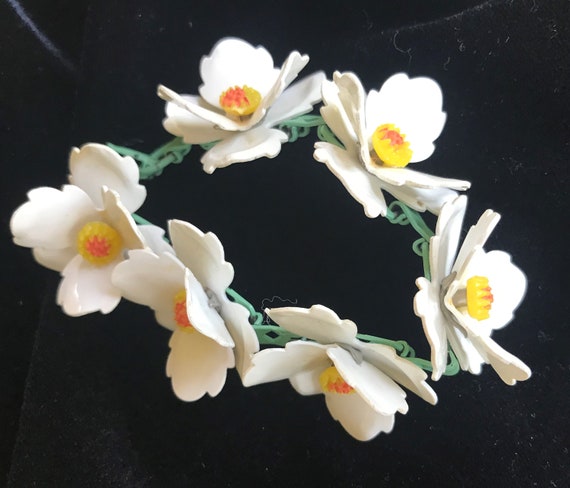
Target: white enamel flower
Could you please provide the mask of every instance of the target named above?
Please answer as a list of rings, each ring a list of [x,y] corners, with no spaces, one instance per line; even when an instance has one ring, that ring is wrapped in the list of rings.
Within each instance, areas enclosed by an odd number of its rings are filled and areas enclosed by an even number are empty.
[[[146,226],[143,232],[136,225],[130,214],[141,206],[146,196],[146,189],[138,183],[138,166],[131,157],[122,157],[110,148],[99,144],[87,144],[71,151],[69,163],[70,170],[69,183],[60,190],[48,187],[42,187],[31,190],[28,194],[28,201],[14,212],[10,224],[15,243],[21,246],[32,248],[35,259],[48,268],[61,272],[62,278],[57,295],[57,302],[68,315],[78,316],[97,311],[108,313],[116,307],[121,297],[120,292],[111,282],[111,274],[115,266],[122,261],[126,250],[145,248],[145,234],[154,241],[159,230],[153,226]]]
[[[170,222],[169,232],[174,251],[155,254],[147,250],[136,250],[129,252],[129,258],[115,268],[112,281],[122,292],[125,298],[153,309],[158,323],[173,331],[170,341],[170,352],[167,363],[167,375],[171,378],[173,390],[180,399],[187,401],[197,400],[207,393],[211,396],[216,396],[224,386],[228,368],[236,367],[240,373],[249,366],[251,357],[259,348],[256,334],[248,320],[249,314],[245,308],[229,300],[224,292],[234,278],[233,266],[224,260],[224,250],[218,238],[212,233],[204,233],[187,222],[174,220]]]
[[[289,138],[284,132],[273,127],[288,119],[310,112],[314,104],[321,100],[320,87],[325,77],[322,72],[315,73],[289,87],[298,74],[309,61],[309,57],[296,51],[290,54],[280,69],[275,68],[270,53],[261,46],[255,47],[240,39],[228,38],[217,42],[209,56],[201,58],[200,73],[203,83],[199,88],[200,95],[180,95],[161,85],[158,89],[159,96],[167,101],[165,118],[163,122],[165,129],[174,135],[182,137],[186,143],[199,144],[215,141],[220,141],[204,154],[201,161],[206,172],[211,173],[217,168],[225,167],[235,163],[251,161],[263,157],[273,158],[280,152],[281,146]]]
[[[403,386],[433,405],[437,402],[437,395],[425,381],[427,376],[423,370],[409,361],[397,356],[393,348],[379,344],[364,343],[356,338],[357,327],[351,320],[342,320],[331,310],[321,305],[315,305],[309,309],[289,307],[266,310],[267,314],[284,329],[313,341],[298,340],[288,343],[284,349],[266,349],[253,356],[252,366],[246,373],[243,380],[246,386],[285,379],[289,379],[293,387],[302,395],[324,393],[328,409],[334,419],[338,420],[348,433],[358,440],[368,440],[383,432],[392,432],[396,411],[405,414],[408,410],[405,391],[398,385]]]
[[[405,168],[407,164],[423,161],[435,151],[433,141],[439,136],[445,123],[446,115],[442,110],[442,94],[438,84],[428,78],[409,78],[402,73],[393,76],[386,81],[379,92],[373,90],[366,96],[360,80],[352,73],[334,72],[333,81],[325,81],[322,86],[323,106],[320,110],[324,120],[343,145],[344,149],[328,142],[316,142],[314,156],[316,160],[325,163],[338,178],[349,192],[364,208],[365,214],[372,218],[386,214],[387,210],[383,189],[418,212],[427,210],[437,215],[444,202],[456,196],[454,190],[467,190],[471,184],[466,181],[437,177]]]
[[[526,289],[526,278],[520,269],[513,265],[509,254],[501,251],[484,252],[483,246],[499,220],[501,215],[488,209],[469,231],[456,257],[467,200],[466,196],[461,196],[445,204],[438,219],[435,235],[430,240],[430,256],[431,282],[423,277],[415,280],[419,290],[414,299],[415,314],[422,318],[424,330],[431,347],[431,361],[433,365],[433,381],[440,378],[446,366],[448,342],[458,359],[462,369],[479,375],[483,363],[490,364],[505,383],[511,385],[530,377],[531,372],[527,365],[501,347],[490,337],[493,330],[502,328],[512,320],[514,311],[522,300]]]

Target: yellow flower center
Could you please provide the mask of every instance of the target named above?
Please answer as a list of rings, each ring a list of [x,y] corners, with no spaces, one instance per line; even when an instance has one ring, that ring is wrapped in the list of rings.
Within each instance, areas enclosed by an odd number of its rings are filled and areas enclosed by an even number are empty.
[[[338,371],[333,365],[325,370],[321,374],[319,378],[320,385],[323,392],[326,393],[349,394],[354,392],[354,390],[342,377]]]
[[[489,318],[493,300],[494,300],[488,280],[486,277],[474,276],[467,280],[467,288],[466,292],[467,304],[467,310],[469,315],[479,321],[484,320]]]
[[[188,318],[187,312],[186,299],[186,291],[181,289],[174,297],[174,319],[177,325],[184,330],[188,332],[193,332],[194,328]]]
[[[123,247],[123,240],[119,233],[111,226],[101,221],[92,221],[87,223],[82,227],[77,236],[77,245],[78,253],[87,261],[96,266],[103,266],[108,264],[114,260],[119,254]]]
[[[220,95],[219,100],[220,105],[227,114],[240,117],[250,115],[257,109],[261,101],[261,94],[253,88],[244,85],[243,87],[234,86],[229,88]]]
[[[405,140],[405,135],[401,133],[399,129],[393,124],[385,124],[378,127],[374,132],[372,136],[372,145],[377,156],[383,165],[391,167],[405,167],[411,160],[412,156],[412,152],[409,146],[409,142]]]

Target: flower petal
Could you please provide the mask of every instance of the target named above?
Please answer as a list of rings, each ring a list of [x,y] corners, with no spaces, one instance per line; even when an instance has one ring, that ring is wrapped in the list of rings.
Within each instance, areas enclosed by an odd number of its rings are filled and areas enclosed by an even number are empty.
[[[142,204],[146,197],[146,188],[138,183],[139,179],[139,171],[136,162],[129,156],[122,157],[112,149],[104,145],[91,143],[83,145],[80,149],[73,148],[70,155],[69,165],[71,173],[69,177],[70,182],[85,191],[98,208],[103,208],[101,189],[104,186],[116,191],[124,205],[130,213],[135,212]]]
[[[448,322],[446,326],[447,336],[451,347],[457,358],[462,370],[467,371],[473,374],[480,374],[482,370],[482,365],[488,361],[486,359],[474,345],[471,340],[466,334],[465,330],[457,326],[457,324]]]
[[[249,321],[249,312],[241,305],[232,302],[224,295],[221,299],[221,309],[220,313],[235,344],[234,352],[236,368],[241,377],[250,365],[252,357],[259,349],[259,344],[256,332],[251,325]]]
[[[228,368],[234,367],[234,360],[231,348],[224,347],[196,331],[187,331],[176,328],[171,337],[169,344],[171,350],[168,359],[166,368],[167,376],[171,378],[173,390],[179,399],[186,401],[194,401],[199,399],[207,393],[213,397],[219,393],[225,384]]]
[[[396,186],[400,186],[404,185],[427,189],[434,188],[449,188],[457,190],[466,190],[470,188],[470,182],[464,180],[450,179],[431,175],[406,168],[401,168],[380,166],[372,163],[368,164],[365,163],[366,169],[383,181]]]
[[[393,428],[395,420],[395,414],[383,414],[376,411],[357,393],[341,395],[330,393],[325,394],[327,408],[334,420],[339,421],[346,431],[354,438],[361,441],[368,441],[375,437],[381,432],[390,433]]]
[[[282,66],[279,75],[270,90],[263,96],[260,104],[248,121],[249,127],[252,127],[262,120],[269,109],[298,75],[298,74],[306,65],[309,61],[308,55],[302,55],[296,51],[292,51]]]
[[[364,208],[366,216],[373,219],[379,215],[385,215],[387,210],[386,203],[379,182],[375,177],[364,170],[359,161],[357,155],[340,148],[332,144],[321,142],[316,142],[314,156],[317,161],[325,163],[330,170],[341,182],[348,191]]]
[[[151,250],[156,254],[160,254],[164,252],[174,254],[174,250],[165,238],[165,231],[160,227],[150,224],[145,225],[137,225],[137,229],[143,237],[145,246]]]
[[[191,224],[180,220],[170,220],[169,225],[169,234],[177,256],[192,273],[204,289],[211,289],[219,300],[225,295],[225,291],[233,279],[234,275],[233,266],[224,260],[224,249],[216,235],[210,232],[204,233],[199,229]]]
[[[124,246],[128,249],[143,249],[145,246],[144,239],[128,210],[123,204],[116,192],[105,187],[102,187],[102,197],[104,209],[102,213],[110,225],[119,232],[123,240]]]
[[[223,168],[235,163],[246,162],[252,161],[264,157],[272,158],[279,154],[282,144],[287,142],[288,138],[286,134],[279,130],[260,126],[244,132],[238,132],[219,142],[205,153],[201,159],[204,171],[210,174],[214,172],[216,168]]]
[[[446,367],[448,352],[446,328],[447,319],[444,316],[440,308],[440,299],[439,297],[440,287],[439,283],[433,285],[426,279],[422,277],[416,280],[416,284],[419,290],[414,297],[414,311],[417,316],[421,318],[425,335],[431,347],[431,362],[433,367],[432,380],[436,381],[440,379]]]
[[[41,247],[47,249],[62,249],[74,246],[77,238],[77,233],[85,222],[99,219],[99,213],[87,195],[78,187],[70,185],[64,185],[61,191],[53,188],[43,187],[31,190],[28,194],[29,201],[20,206],[13,214],[10,223],[11,231],[14,237],[15,244],[25,247]]]
[[[205,120],[178,106],[176,103],[168,102],[166,105],[166,118],[162,120],[164,128],[170,133],[176,136],[182,137],[185,143],[192,144],[201,144],[216,141],[227,137],[228,133],[218,128],[212,123]],[[201,106],[206,109],[209,108],[200,97],[193,95],[181,95],[182,99],[191,104]]]
[[[364,356],[364,360],[386,374],[395,381],[433,405],[437,404],[437,396],[433,390],[426,382],[427,375],[422,369],[406,359],[399,357],[396,353],[395,349],[386,345],[378,344],[363,344],[362,349]]]
[[[157,255],[147,250],[131,250],[129,254],[129,258],[116,266],[112,275],[112,282],[121,292],[124,297],[132,302],[147,306],[154,310],[157,322],[170,330],[174,330],[176,326],[174,310],[174,301],[175,295],[184,289],[185,266],[171,253],[164,253]]]
[[[245,373],[242,379],[245,386],[249,386],[291,378],[305,371],[309,371],[320,368],[320,372],[324,371],[331,363],[326,353],[327,347],[319,344],[303,341],[293,341],[286,344],[285,348],[274,348],[266,349],[254,355],[252,360],[251,365]]]
[[[200,283],[188,268],[185,269],[185,282],[187,314],[189,320],[192,325],[198,332],[215,341],[222,346],[233,348],[234,343],[218,310],[222,310],[218,299],[214,296],[209,297]]]
[[[348,72],[344,73],[336,72],[333,75],[333,80],[338,88],[338,96],[350,124],[357,138],[360,151],[360,158],[365,164],[369,163],[370,159],[368,139],[366,132],[365,107],[365,93],[362,85],[357,76],[353,73]]]
[[[213,48],[209,56],[204,56],[200,63],[200,74],[204,84],[199,87],[199,94],[214,107],[219,107],[219,96],[230,87],[247,85],[259,91],[262,97],[266,96],[279,76],[280,70],[275,68],[271,54],[262,46],[255,47],[241,39],[233,38],[226,38],[219,41]]]
[[[62,249],[48,249],[39,247],[33,249],[33,255],[37,262],[46,268],[61,272],[70,260],[77,255],[77,247],[70,247]]]
[[[265,311],[273,321],[285,329],[299,336],[309,338],[323,344],[346,344],[351,345],[355,344],[356,338],[357,328],[353,321],[347,319],[341,320],[335,312],[325,306],[319,305],[313,305],[310,309],[294,307],[286,307],[270,309],[265,309]]]
[[[111,275],[115,266],[119,261],[117,260],[105,266],[99,267],[94,266],[84,260],[81,256],[77,255],[65,267],[62,272],[62,276],[57,295],[57,304],[61,306],[66,314],[72,316],[80,316],[97,311],[105,314],[111,312],[119,304],[121,297],[120,290],[111,283]]]
[[[230,118],[225,115],[206,107],[203,103],[195,103],[190,99],[185,98],[174,91],[163,85],[158,85],[157,90],[157,94],[161,99],[176,105],[181,109],[187,111],[191,114],[202,119],[208,124],[225,131],[236,131],[247,130],[250,126],[249,121],[242,121]]]
[[[463,267],[467,258],[477,246],[483,246],[501,218],[499,214],[489,209],[488,208],[481,216],[476,224],[470,228],[457,255],[452,271],[456,271]]]
[[[524,381],[531,377],[531,371],[529,367],[515,356],[509,353],[502,348],[494,341],[489,337],[481,335],[475,338],[471,338],[474,344],[480,351],[484,351],[488,362],[493,368],[504,382],[509,385],[514,385],[518,381]]]
[[[324,72],[317,72],[306,77],[287,88],[276,100],[268,110],[263,123],[267,127],[273,127],[286,120],[310,112],[315,104],[321,101],[321,84],[325,78]]]
[[[350,153],[355,155],[355,159],[359,160],[357,145],[358,140],[356,136],[340,100],[338,97],[338,88],[335,83],[325,80],[322,84],[322,96],[324,105],[320,110],[323,119],[334,134],[341,142]]]
[[[408,411],[408,406],[405,399],[406,395],[405,391],[401,388],[386,374],[365,361],[358,364],[354,359],[350,352],[339,346],[327,348],[327,354],[342,377],[375,411],[384,415],[389,415],[393,414],[397,411],[404,414]]]
[[[399,200],[418,212],[423,212],[428,211],[435,215],[439,214],[443,205],[447,202],[457,198],[457,192],[446,188],[419,188],[404,185],[400,186],[392,185],[379,180],[379,186],[384,190],[391,194],[395,198]]]
[[[446,203],[442,206],[436,226],[435,234],[430,240],[430,269],[432,282],[438,286],[440,285],[441,281],[451,273],[460,238],[461,231],[467,203],[467,197],[462,195]]]

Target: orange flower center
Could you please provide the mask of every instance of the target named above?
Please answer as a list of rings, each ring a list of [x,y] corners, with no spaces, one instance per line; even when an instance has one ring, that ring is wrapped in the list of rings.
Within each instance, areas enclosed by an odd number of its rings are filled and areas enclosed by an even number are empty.
[[[220,95],[219,100],[220,105],[228,115],[238,116],[240,117],[250,115],[257,109],[261,101],[261,96],[259,92],[253,88],[244,85],[243,87],[234,86],[229,88]]]
[[[393,124],[383,124],[376,129],[372,136],[372,143],[374,151],[383,165],[391,167],[405,167],[411,161],[412,155],[411,149],[409,148],[410,144],[406,139],[404,134]]]
[[[192,332],[194,329],[191,323],[188,318],[187,312],[186,297],[186,291],[181,289],[174,297],[174,319],[177,325],[185,331]]]
[[[78,233],[76,241],[78,252],[85,260],[97,266],[103,266],[110,263],[118,256],[122,249],[123,245],[123,241],[119,233],[112,227],[104,222],[98,221],[92,221],[85,224]]]
[[[467,280],[467,288],[466,292],[467,306],[467,310],[469,315],[479,321],[484,320],[489,318],[494,298],[491,292],[488,279],[486,277],[474,276]]]
[[[338,371],[336,367],[332,366],[325,370],[320,374],[319,380],[323,393],[349,394],[354,392],[354,390],[342,377]]]

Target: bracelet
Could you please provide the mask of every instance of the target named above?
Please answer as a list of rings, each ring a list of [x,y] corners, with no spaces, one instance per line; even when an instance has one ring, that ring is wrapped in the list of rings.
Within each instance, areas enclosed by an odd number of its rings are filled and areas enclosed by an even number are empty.
[[[30,248],[37,262],[62,274],[56,301],[68,316],[112,312],[123,298],[153,309],[157,323],[172,331],[166,370],[176,397],[188,402],[221,393],[229,369],[235,368],[245,386],[287,379],[301,395],[323,394],[331,416],[354,438],[365,441],[393,429],[396,412],[408,413],[407,389],[433,405],[437,403],[436,393],[427,381],[429,371],[433,382],[462,370],[477,374],[488,363],[508,386],[531,377],[529,366],[499,346],[490,335],[510,322],[526,291],[526,277],[505,252],[483,249],[500,216],[487,209],[460,243],[467,198],[470,182],[426,174],[408,167],[430,157],[446,120],[441,91],[435,80],[409,77],[402,73],[390,77],[379,90],[366,93],[356,74],[335,72],[330,80],[320,71],[293,83],[310,58],[294,50],[278,69],[268,51],[232,37],[220,40],[200,63],[202,82],[198,95],[182,95],[160,84],[157,94],[167,102],[163,127],[175,138],[149,154],[113,144],[89,143],[70,151],[69,182],[60,189],[42,187],[29,191],[28,201],[15,210],[10,225],[15,244]],[[424,275],[418,278],[413,305],[431,349],[430,360],[416,357],[415,351],[405,340],[393,340],[359,333],[356,324],[324,306],[271,308],[259,311],[232,287],[234,271],[217,236],[178,219],[169,221],[167,234],[137,213],[148,193],[140,182],[158,176],[171,164],[180,164],[197,144],[203,151],[200,160],[207,174],[230,165],[278,156],[282,145],[313,134],[317,136],[313,158],[327,166],[370,218],[383,217],[392,224],[411,226],[419,234],[411,248],[421,259]],[[427,211],[438,218],[433,231],[421,215]],[[310,113],[321,102],[320,115]]]

